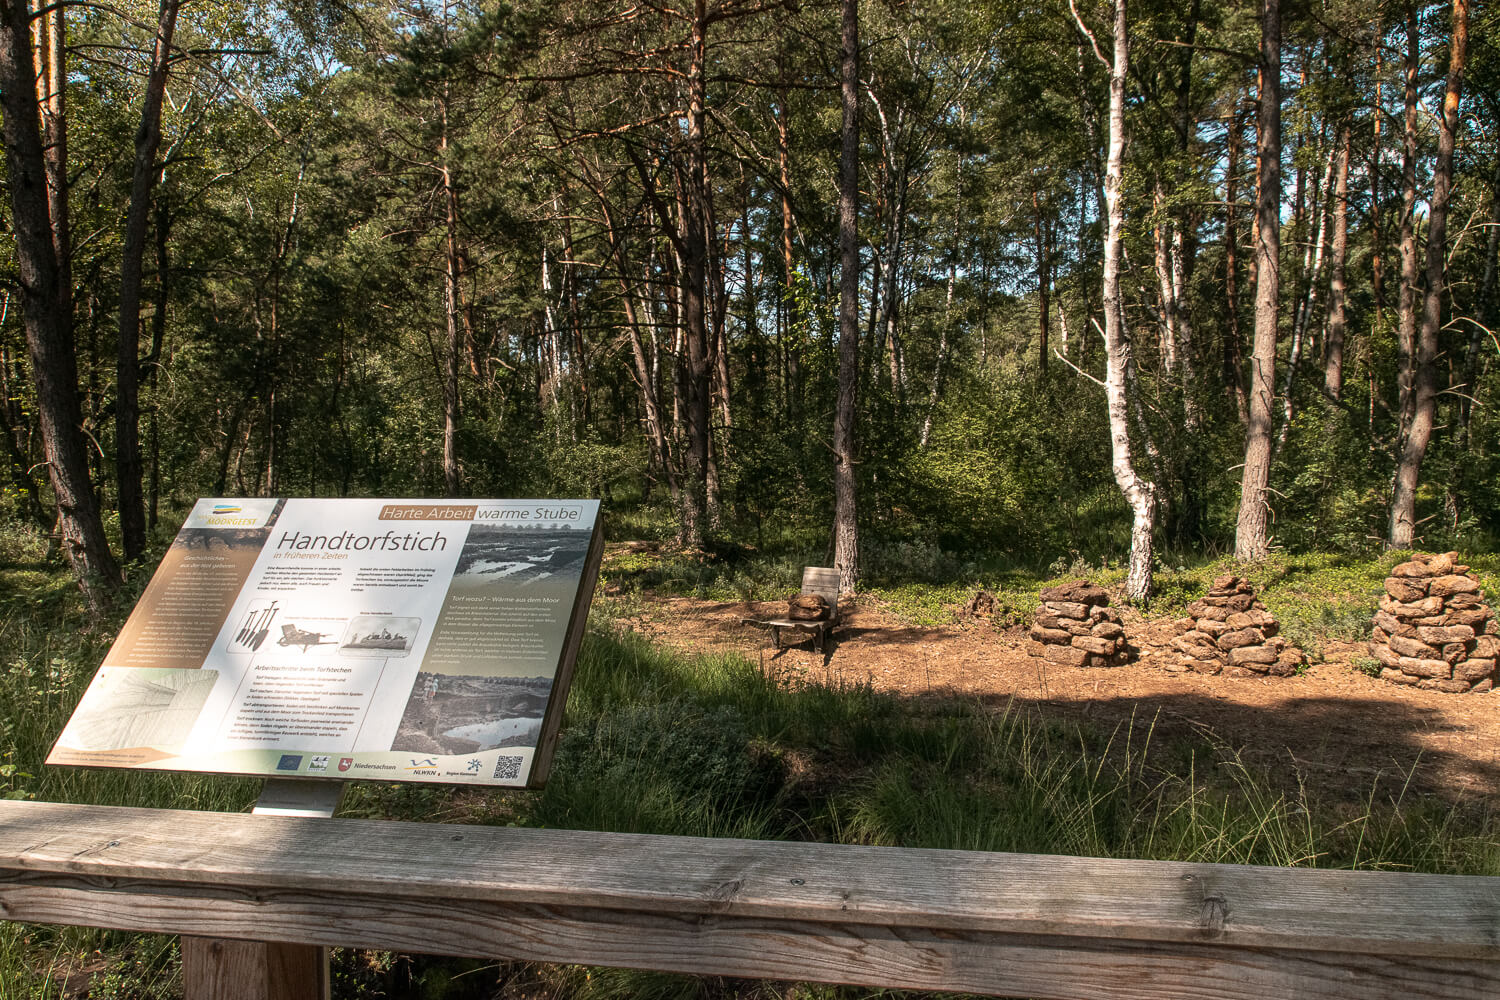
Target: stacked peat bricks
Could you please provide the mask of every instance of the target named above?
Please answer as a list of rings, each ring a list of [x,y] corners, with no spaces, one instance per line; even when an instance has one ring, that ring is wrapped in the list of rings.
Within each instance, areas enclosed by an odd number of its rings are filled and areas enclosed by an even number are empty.
[[[1438,555],[1419,554],[1393,568],[1374,619],[1370,652],[1383,666],[1380,677],[1391,682],[1451,693],[1490,691],[1495,685],[1497,656],[1500,652],[1500,626],[1482,597],[1476,577],[1457,561],[1457,552]]]
[[[1119,613],[1108,606],[1109,598],[1106,591],[1083,580],[1057,587],[1045,588],[1040,593],[1041,601],[1030,632],[1029,654],[1070,666],[1085,667],[1117,666],[1132,660],[1136,651],[1126,640]]]
[[[1226,573],[1214,579],[1207,595],[1187,607],[1188,617],[1173,623],[1180,633],[1171,644],[1181,655],[1181,666],[1198,673],[1215,674],[1226,672],[1232,676],[1272,675],[1291,676],[1305,663],[1304,653],[1278,635],[1280,624],[1256,597],[1250,583],[1241,577]]]

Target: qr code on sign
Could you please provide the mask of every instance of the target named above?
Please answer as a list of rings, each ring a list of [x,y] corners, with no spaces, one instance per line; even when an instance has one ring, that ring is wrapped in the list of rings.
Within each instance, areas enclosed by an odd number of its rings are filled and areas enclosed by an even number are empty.
[[[523,758],[518,756],[501,756],[497,758],[493,775],[493,779],[514,779],[519,777]]]

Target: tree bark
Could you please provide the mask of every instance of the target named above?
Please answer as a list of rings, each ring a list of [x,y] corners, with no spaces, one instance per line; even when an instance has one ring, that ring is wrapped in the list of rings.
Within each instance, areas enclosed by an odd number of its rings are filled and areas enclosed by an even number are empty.
[[[1243,356],[1239,320],[1238,267],[1238,231],[1237,208],[1239,163],[1242,145],[1241,120],[1237,108],[1231,112],[1228,131],[1228,162],[1226,170],[1225,269],[1226,320],[1222,348],[1222,378],[1227,392],[1235,403],[1240,424],[1247,427],[1249,420],[1248,400],[1242,371]]]
[[[1384,250],[1381,171],[1384,110],[1383,46],[1377,41],[1374,60],[1374,95],[1369,173],[1370,187],[1370,224],[1372,236],[1371,263],[1371,276],[1375,327],[1379,328],[1385,308],[1384,275]],[[1378,41],[1384,37],[1384,26],[1378,20],[1374,36]]]
[[[1278,325],[1280,240],[1279,217],[1281,187],[1280,159],[1281,133],[1280,84],[1281,62],[1281,25],[1279,0],[1261,0],[1261,34],[1258,65],[1256,251],[1256,303],[1250,379],[1250,402],[1236,535],[1236,558],[1242,562],[1263,559],[1269,551],[1267,491],[1271,458],[1272,411]]]
[[[887,350],[886,361],[893,391],[898,402],[905,403],[905,373],[899,332],[900,296],[900,265],[905,238],[906,202],[909,184],[907,174],[903,170],[897,183],[893,209],[892,229],[888,233],[883,319],[884,333],[882,340]]]
[[[1049,295],[1051,278],[1049,269],[1050,243],[1046,232],[1047,224],[1044,219],[1038,193],[1033,186],[1032,200],[1037,265],[1036,266],[1038,289],[1039,376],[1043,380],[1047,378],[1050,325],[1049,306]]]
[[[449,497],[460,496],[462,484],[457,441],[457,429],[460,417],[459,372],[462,344],[460,333],[459,301],[458,203],[456,182],[451,162],[448,128],[448,96],[446,81],[440,109],[442,117],[442,132],[440,137],[439,158],[445,210],[444,276],[445,328],[445,346],[443,378],[444,419],[442,460],[445,494]]]
[[[1334,402],[1341,398],[1343,384],[1343,358],[1346,333],[1346,264],[1348,237],[1349,170],[1351,151],[1351,124],[1346,118],[1340,129],[1336,187],[1334,197],[1334,226],[1330,266],[1330,298],[1327,336],[1325,342],[1325,393]]]
[[[67,89],[65,5],[56,4],[41,15],[37,27],[37,52],[40,59],[39,77],[45,88],[38,104],[42,123],[43,150],[47,181],[47,197],[52,239],[58,263],[61,284],[71,289],[71,234],[68,171],[66,96]]]
[[[1446,218],[1452,191],[1453,160],[1468,41],[1469,0],[1453,0],[1449,69],[1446,83],[1430,204],[1425,266],[1427,280],[1417,347],[1411,421],[1402,439],[1390,510],[1389,546],[1400,549],[1410,548],[1416,539],[1415,501],[1421,466],[1433,431],[1437,390],[1436,361],[1445,283],[1446,241]]]
[[[1106,215],[1102,289],[1106,362],[1105,383],[1114,479],[1132,511],[1131,547],[1125,588],[1127,598],[1136,603],[1148,603],[1153,589],[1153,541],[1156,513],[1156,487],[1136,472],[1130,435],[1133,371],[1131,343],[1124,329],[1120,280],[1124,214],[1122,193],[1125,134],[1125,92],[1129,66],[1129,46],[1125,0],[1114,0],[1113,57],[1110,66],[1108,144],[1104,184]],[[1080,28],[1086,29],[1075,8]]]
[[[1104,256],[1103,298],[1105,315],[1106,387],[1112,450],[1112,469],[1116,483],[1133,511],[1129,568],[1125,585],[1127,598],[1136,603],[1149,602],[1153,587],[1153,537],[1155,525],[1156,501],[1154,485],[1141,477],[1135,469],[1129,431],[1131,345],[1123,330],[1120,276],[1123,217],[1123,160],[1125,137],[1125,91],[1129,62],[1128,36],[1125,0],[1114,0],[1113,59],[1110,76],[1109,134],[1105,184],[1107,223]]]
[[[1169,245],[1170,241],[1170,222],[1166,214],[1163,188],[1159,178],[1153,191],[1153,209],[1158,221],[1153,227],[1153,248],[1159,303],[1158,327],[1162,368],[1169,375],[1176,373],[1178,367],[1177,302],[1172,281]]]
[[[22,0],[0,0],[0,93],[19,287],[44,453],[58,511],[63,547],[90,607],[97,612],[108,609],[122,585],[119,569],[109,548],[90,479],[79,397],[72,322],[72,292],[66,258],[58,250],[67,246],[66,218],[53,215],[47,161],[38,120],[37,76],[32,57],[29,10]]]
[[[1184,426],[1191,432],[1195,432],[1201,427],[1202,419],[1195,395],[1198,382],[1193,341],[1193,325],[1190,311],[1189,278],[1191,270],[1190,248],[1186,222],[1179,218],[1172,221],[1172,239],[1169,247],[1170,275],[1172,282],[1177,341],[1182,372]]]
[[[840,594],[854,593],[860,577],[854,430],[858,374],[858,333],[859,246],[857,241],[859,114],[858,0],[843,0],[841,24],[841,100],[842,108],[839,201],[840,263],[839,361],[837,402],[833,432],[835,510],[834,515],[834,566],[839,575]]]
[[[1407,10],[1407,47],[1404,66],[1405,87],[1402,168],[1402,205],[1399,226],[1400,278],[1397,309],[1398,385],[1398,411],[1401,424],[1401,438],[1406,437],[1412,415],[1412,396],[1416,372],[1416,304],[1419,276],[1415,222],[1417,157],[1418,153],[1418,76],[1420,65],[1420,41],[1418,11],[1414,5]]]
[[[795,404],[800,396],[800,343],[798,335],[802,322],[799,308],[793,236],[795,222],[791,194],[791,177],[787,96],[782,90],[776,115],[781,221],[781,235],[783,266],[783,310],[784,320],[779,339],[779,350],[785,370],[783,376],[783,412],[789,422],[794,421],[801,409]]]
[[[705,296],[707,244],[705,119],[706,115],[706,34],[708,23],[706,0],[694,0],[694,15],[689,42],[687,166],[684,191],[681,283],[683,321],[687,352],[687,442],[685,468],[679,507],[679,544],[688,549],[700,548],[704,539],[708,485],[711,390],[710,379],[710,357]]]
[[[152,327],[151,348],[147,357],[148,365],[147,384],[154,398],[164,357],[167,313],[170,295],[171,263],[168,248],[168,239],[171,216],[164,196],[156,199],[155,211],[156,222],[154,235],[157,277]],[[149,411],[146,513],[148,532],[155,529],[158,523],[160,488],[160,468],[159,405],[153,405]]]
[[[144,553],[146,542],[146,520],[141,449],[139,444],[140,306],[143,265],[152,193],[160,172],[156,159],[161,137],[161,111],[168,74],[170,54],[180,0],[161,0],[158,22],[135,147],[131,193],[123,241],[117,353],[116,444],[116,471],[119,512],[124,558],[132,562]]]

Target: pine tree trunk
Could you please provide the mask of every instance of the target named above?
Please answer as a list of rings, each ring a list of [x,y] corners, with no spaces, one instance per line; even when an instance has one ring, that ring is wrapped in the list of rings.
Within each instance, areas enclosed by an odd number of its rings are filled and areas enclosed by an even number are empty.
[[[168,248],[168,240],[171,221],[165,194],[156,200],[156,220],[154,236],[157,276],[149,361],[148,386],[154,399],[161,371],[164,366],[166,325],[170,295],[171,266]],[[158,523],[160,487],[159,405],[153,405],[149,412],[148,433],[146,511],[148,532],[155,529]]]
[[[456,436],[459,419],[459,370],[462,347],[459,325],[458,251],[457,240],[458,215],[457,188],[449,160],[448,109],[446,98],[442,104],[443,132],[440,139],[441,175],[445,206],[445,320],[443,465],[445,495],[449,497],[459,497],[462,486]]]
[[[1412,416],[1413,387],[1416,376],[1416,304],[1419,276],[1417,242],[1415,226],[1416,178],[1418,147],[1418,75],[1420,67],[1420,35],[1417,9],[1413,7],[1408,9],[1407,28],[1407,47],[1404,68],[1405,81],[1402,168],[1402,203],[1399,231],[1401,267],[1397,309],[1398,385],[1398,408],[1402,440],[1407,436]]]
[[[1351,151],[1351,129],[1349,121],[1345,120],[1340,129],[1336,187],[1334,197],[1334,227],[1330,268],[1330,302],[1327,337],[1325,341],[1325,394],[1335,402],[1341,398],[1343,383],[1343,360],[1346,331],[1346,264],[1348,237],[1349,170]]]
[[[161,112],[179,0],[162,0],[139,128],[136,134],[131,194],[123,240],[117,353],[116,444],[116,470],[120,525],[125,560],[132,561],[142,556],[146,543],[146,516],[143,489],[143,471],[139,437],[140,303],[144,253],[153,189],[160,172],[156,161],[161,135]]]
[[[1381,171],[1382,164],[1384,107],[1383,100],[1383,47],[1377,44],[1375,48],[1374,69],[1375,98],[1373,104],[1371,146],[1369,165],[1370,197],[1370,224],[1372,236],[1371,261],[1371,283],[1375,314],[1374,323],[1377,330],[1382,322],[1385,308],[1384,275],[1384,250]],[[1384,37],[1384,27],[1378,21],[1374,37],[1380,39]]]
[[[43,152],[47,181],[47,197],[52,239],[58,264],[61,286],[71,289],[71,234],[68,171],[66,31],[65,18],[66,7],[61,4],[48,5],[38,2],[38,8],[50,7],[36,23],[39,78],[46,88],[39,102],[42,125]]]
[[[38,121],[37,76],[32,58],[29,10],[23,2],[0,3],[0,92],[18,280],[43,449],[58,511],[63,547],[90,607],[97,612],[109,608],[121,587],[120,571],[109,548],[90,479],[79,397],[72,322],[72,292],[66,258],[58,249],[68,247],[66,217],[53,215],[51,201],[66,201],[66,189],[57,200],[49,189],[49,170]]]
[[[883,340],[887,348],[886,360],[892,387],[898,402],[904,403],[905,393],[904,363],[899,330],[900,300],[900,272],[899,267],[904,240],[906,183],[903,179],[897,205],[898,216],[895,238],[886,275],[886,289],[884,318],[885,330]]]
[[[1153,194],[1153,210],[1157,217],[1157,223],[1153,227],[1153,239],[1154,261],[1160,307],[1158,321],[1160,352],[1162,367],[1167,374],[1175,374],[1178,367],[1178,344],[1176,324],[1177,305],[1172,284],[1169,246],[1170,240],[1170,223],[1166,216],[1162,184],[1158,178]]]
[[[776,115],[783,274],[782,311],[784,319],[779,338],[779,352],[785,369],[782,378],[783,412],[789,423],[794,422],[800,411],[796,403],[799,396],[799,367],[800,348],[795,337],[802,324],[797,296],[793,233],[795,222],[791,197],[791,178],[787,97],[782,90]]]
[[[1225,270],[1226,321],[1221,353],[1223,382],[1230,397],[1234,400],[1240,424],[1247,427],[1249,420],[1248,400],[1242,371],[1243,357],[1239,319],[1238,271],[1238,230],[1237,211],[1238,177],[1242,138],[1240,117],[1236,106],[1230,117],[1228,132],[1228,160],[1226,169]]]
[[[1280,238],[1279,217],[1281,187],[1280,161],[1281,131],[1280,88],[1281,60],[1281,25],[1279,0],[1261,0],[1261,35],[1258,66],[1256,248],[1256,307],[1250,378],[1250,402],[1236,535],[1236,558],[1242,562],[1263,559],[1269,551],[1267,491],[1271,459],[1272,412],[1278,324]]]
[[[1449,49],[1450,60],[1440,125],[1437,155],[1434,165],[1425,262],[1427,282],[1417,346],[1411,422],[1402,439],[1390,510],[1389,543],[1392,548],[1411,548],[1416,538],[1415,500],[1422,462],[1432,434],[1436,407],[1437,384],[1436,361],[1445,284],[1446,242],[1446,221],[1452,190],[1453,162],[1468,38],[1469,0],[1454,0],[1452,7],[1452,31]]]
[[[859,248],[857,243],[859,114],[858,0],[843,0],[841,27],[841,84],[842,112],[839,198],[840,284],[838,395],[833,433],[835,510],[834,515],[834,566],[839,575],[839,592],[848,595],[857,589],[860,571],[859,560],[854,432],[858,373],[858,333]]]
[[[1049,247],[1045,234],[1045,225],[1038,193],[1033,187],[1032,200],[1036,258],[1039,346],[1038,359],[1040,379],[1045,380],[1048,372],[1049,331],[1049,296],[1050,276],[1048,267]]]
[[[1195,395],[1198,382],[1193,341],[1193,325],[1189,305],[1189,275],[1191,271],[1191,251],[1185,230],[1186,226],[1181,219],[1174,219],[1169,253],[1179,359],[1182,371],[1184,425],[1189,432],[1197,433],[1203,422]]]
[[[707,272],[706,161],[705,136],[706,110],[706,33],[708,24],[706,0],[696,0],[689,47],[687,168],[683,215],[682,266],[681,270],[682,308],[687,354],[687,442],[685,468],[679,507],[679,543],[690,550],[702,547],[704,537],[708,488],[711,391],[710,378],[710,350],[705,293]]]

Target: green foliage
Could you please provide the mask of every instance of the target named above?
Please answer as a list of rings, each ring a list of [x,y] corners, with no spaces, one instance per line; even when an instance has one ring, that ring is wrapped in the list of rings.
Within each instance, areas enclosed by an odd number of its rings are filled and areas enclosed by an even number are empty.
[[[90,929],[0,922],[0,1000],[158,1000],[181,995],[181,980],[176,937],[105,932]]]
[[[708,707],[685,700],[629,707],[571,725],[559,745],[555,774],[531,814],[532,821],[547,826],[646,833],[673,833],[690,828],[708,836],[762,838],[777,832],[769,827],[775,798],[782,781],[780,764],[771,750],[752,745],[746,718],[732,704]]]

